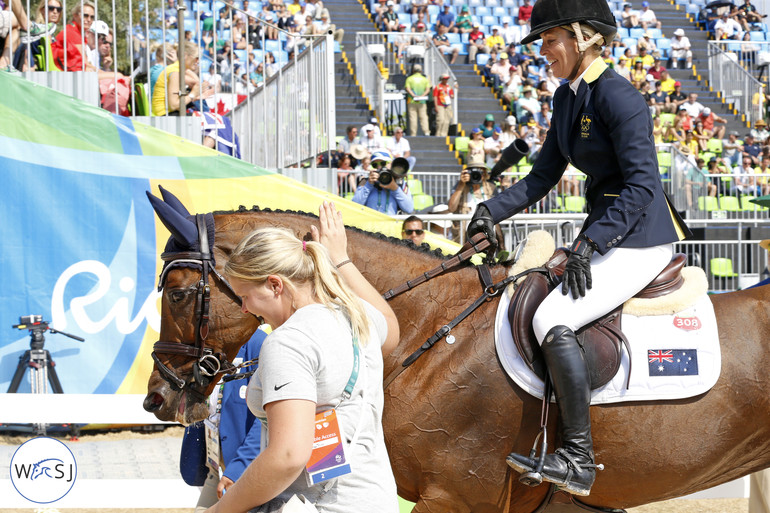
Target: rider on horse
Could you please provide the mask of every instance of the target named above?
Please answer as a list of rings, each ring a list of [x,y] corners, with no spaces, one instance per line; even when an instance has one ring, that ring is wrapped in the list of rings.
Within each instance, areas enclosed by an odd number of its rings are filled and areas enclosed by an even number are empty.
[[[559,182],[568,162],[588,175],[585,193],[589,215],[570,249],[560,291],[558,287],[540,304],[532,323],[553,383],[561,419],[561,448],[545,456],[542,478],[575,495],[588,495],[595,479],[595,465],[589,410],[591,397],[588,368],[575,331],[626,301],[653,279],[672,260],[673,244],[691,234],[665,195],[659,175],[651,116],[642,96],[628,81],[609,69],[600,56],[602,47],[609,44],[616,33],[616,21],[605,0],[539,0],[532,10],[530,34],[521,41],[523,45],[542,37],[541,54],[546,57],[556,76],[569,80],[554,93],[553,120],[540,154],[530,174],[503,193],[480,204],[469,226],[468,237],[482,232],[496,245],[494,224],[508,218],[544,197]],[[537,460],[512,452],[506,462],[520,473],[537,472]]]

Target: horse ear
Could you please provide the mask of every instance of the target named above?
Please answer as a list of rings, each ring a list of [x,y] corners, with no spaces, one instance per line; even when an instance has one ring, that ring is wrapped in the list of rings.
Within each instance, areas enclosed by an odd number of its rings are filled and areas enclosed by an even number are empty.
[[[180,214],[185,217],[189,217],[191,215],[186,208],[177,197],[170,192],[159,185],[159,188],[164,202]]]
[[[169,205],[165,203],[147,191],[146,193],[151,203],[153,208],[164,225],[171,233],[176,242],[183,247],[189,248],[196,244],[198,239],[198,231],[196,225]]]

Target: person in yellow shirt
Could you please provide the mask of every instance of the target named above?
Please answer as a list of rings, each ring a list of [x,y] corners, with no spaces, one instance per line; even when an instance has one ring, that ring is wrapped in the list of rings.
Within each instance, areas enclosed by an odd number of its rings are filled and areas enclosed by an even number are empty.
[[[654,58],[648,50],[646,46],[640,46],[638,49],[638,54],[635,60],[641,60],[643,63],[645,69],[646,69],[654,65]]]
[[[670,94],[674,91],[677,81],[670,77],[668,71],[664,70],[660,74],[661,90],[666,93]]]
[[[287,6],[287,9],[292,16],[296,15],[296,14],[302,10],[302,7],[299,1],[300,0],[293,0],[293,2]]]
[[[495,26],[492,30],[492,35],[486,38],[486,44],[489,49],[494,49],[498,51],[502,51],[505,47],[505,43],[504,38],[500,35],[499,31],[499,27]]]

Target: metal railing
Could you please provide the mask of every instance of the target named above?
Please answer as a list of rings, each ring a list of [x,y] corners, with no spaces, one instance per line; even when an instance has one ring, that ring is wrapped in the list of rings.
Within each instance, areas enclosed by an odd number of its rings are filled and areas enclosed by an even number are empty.
[[[764,62],[764,57],[770,49],[770,43],[751,41],[722,41],[708,41],[708,78],[710,86],[716,91],[720,92],[726,103],[730,105],[745,117],[746,121],[753,124],[756,120],[764,118],[766,108],[762,82],[756,78],[760,72],[760,67],[767,68],[768,62]]]
[[[422,65],[424,74],[430,79],[432,85],[436,85],[440,76],[445,73],[449,74],[451,83],[457,83],[455,75],[443,54],[433,43],[429,34],[416,32],[412,33],[404,32],[391,33],[375,32],[358,32],[356,36],[356,76],[370,105],[377,113],[378,118],[388,126],[393,126],[393,111],[405,112],[405,97],[403,93],[403,82],[410,73],[412,64],[416,62]],[[455,89],[455,100],[453,104],[453,123],[457,122],[458,91]],[[400,102],[396,109],[390,108],[387,102]],[[388,89],[394,89],[400,96],[387,95]]]

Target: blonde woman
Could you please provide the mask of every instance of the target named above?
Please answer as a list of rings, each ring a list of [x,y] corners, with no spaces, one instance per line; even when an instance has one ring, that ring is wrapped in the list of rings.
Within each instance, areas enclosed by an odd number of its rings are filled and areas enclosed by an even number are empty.
[[[152,112],[154,116],[179,115],[180,108],[185,108],[185,105],[180,105],[180,92],[179,59],[167,66],[159,75],[154,88],[152,98]],[[199,99],[205,99],[213,94],[213,90],[204,83],[206,90],[201,92],[197,74],[199,62],[199,47],[194,43],[189,41],[185,43],[185,81],[190,88],[190,92],[185,98],[187,105]]]
[[[341,215],[333,204],[325,203],[320,207],[319,226],[311,226],[312,241],[302,241],[289,231],[277,228],[264,228],[254,231],[236,247],[224,269],[234,290],[243,300],[243,310],[260,317],[274,328],[261,349],[259,369],[249,384],[247,402],[252,412],[267,426],[268,444],[210,512],[245,512],[251,510],[262,513],[278,511],[294,494],[301,494],[320,511],[342,513],[364,511],[398,513],[395,483],[385,447],[381,422],[383,405],[383,353],[388,354],[398,342],[399,328],[394,312],[349,259],[346,247],[346,237]],[[304,468],[311,455],[317,414],[333,409],[340,420],[346,459],[354,462],[352,472],[331,481],[308,486]],[[357,368],[358,374],[350,396],[342,396],[346,385],[352,380]]]

